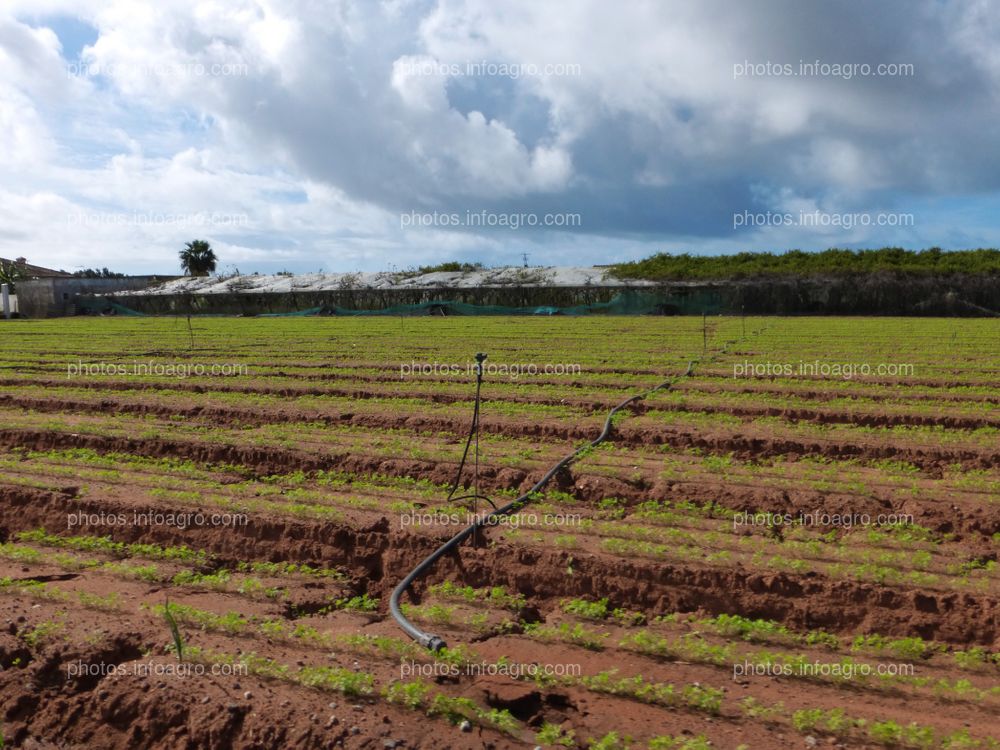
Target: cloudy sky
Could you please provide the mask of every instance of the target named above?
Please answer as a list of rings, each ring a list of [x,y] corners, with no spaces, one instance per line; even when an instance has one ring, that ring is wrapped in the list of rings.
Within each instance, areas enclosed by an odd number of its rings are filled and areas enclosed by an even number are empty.
[[[1,0],[0,5],[0,255],[69,270],[100,265],[127,272],[177,272],[177,251],[191,238],[209,239],[220,257],[220,272],[385,270],[454,259],[501,263],[561,264],[606,263],[662,251],[695,253],[898,245],[914,248],[995,246],[1000,215],[1000,3],[975,1],[627,0],[154,0]]]

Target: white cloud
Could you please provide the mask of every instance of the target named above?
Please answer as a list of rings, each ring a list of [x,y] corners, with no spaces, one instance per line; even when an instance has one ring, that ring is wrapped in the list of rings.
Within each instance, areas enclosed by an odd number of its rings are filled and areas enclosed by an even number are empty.
[[[669,239],[711,249],[738,243],[728,223],[733,210],[781,206],[782,189],[819,206],[877,203],[876,193],[921,194],[1000,190],[1000,145],[988,123],[997,118],[1000,63],[993,43],[1000,10],[985,1],[945,7],[931,1],[890,0],[876,8],[813,7],[807,13],[790,0],[765,0],[752,6],[719,1],[610,4],[593,0],[553,4],[522,0],[398,0],[387,2],[284,0],[103,0],[9,0],[0,16],[0,173],[12,206],[0,254],[27,254],[37,247],[63,263],[173,268],[177,243],[190,238],[190,227],[110,226],[64,228],[58,215],[76,212],[246,215],[245,226],[211,229],[218,245],[246,262],[356,263],[408,265],[437,252],[508,255],[515,248],[572,248],[571,256],[604,261],[607,247],[659,248]],[[400,231],[401,211],[466,209],[580,211],[585,225],[577,234]],[[910,79],[734,76],[734,65],[745,63],[913,62]],[[46,24],[58,15],[79,17],[98,33],[80,60],[94,75],[68,76],[58,37]],[[483,62],[533,69],[537,74],[515,76],[452,75],[447,68]],[[814,236],[785,232],[752,238],[803,245]],[[845,241],[874,241],[888,235],[851,233]]]

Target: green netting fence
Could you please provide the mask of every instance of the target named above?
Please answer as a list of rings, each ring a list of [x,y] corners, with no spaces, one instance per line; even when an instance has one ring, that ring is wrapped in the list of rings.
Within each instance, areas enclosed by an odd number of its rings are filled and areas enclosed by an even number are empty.
[[[145,313],[132,309],[108,299],[99,297],[95,298],[80,297],[76,300],[75,305],[78,311],[87,314],[117,315],[128,316],[147,316]]]
[[[342,316],[469,316],[485,315],[506,316],[546,316],[557,315],[578,316],[596,314],[625,315],[660,314],[671,311],[666,304],[651,296],[639,298],[633,295],[617,295],[610,301],[562,307],[552,306],[532,306],[518,307],[498,305],[479,305],[450,300],[437,300],[413,304],[399,304],[380,309],[351,309],[333,306],[319,306],[300,311],[281,313],[265,313],[259,317],[279,317],[321,315]]]
[[[301,309],[277,312],[263,311],[252,313],[255,317],[362,316],[535,316],[637,315],[657,315],[717,313],[721,306],[717,295],[695,294],[676,295],[625,290],[616,294],[609,301],[563,306],[543,305],[515,306],[476,304],[455,300],[434,300],[410,304],[394,304],[379,308],[357,309],[331,304],[316,305]],[[79,297],[76,302],[77,309],[84,314],[141,316],[150,314],[208,316],[235,314],[224,300],[199,300],[198,309],[189,310],[184,307],[157,310],[155,297],[135,298],[135,306],[146,310],[136,310],[107,297]],[[259,295],[245,295],[245,301]]]

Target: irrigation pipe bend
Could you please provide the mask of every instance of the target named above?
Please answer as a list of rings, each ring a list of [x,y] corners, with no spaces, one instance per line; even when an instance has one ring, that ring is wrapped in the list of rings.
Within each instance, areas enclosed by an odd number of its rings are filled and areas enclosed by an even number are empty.
[[[441,637],[422,630],[407,619],[400,609],[400,599],[414,581],[429,569],[439,559],[455,548],[482,526],[487,525],[491,519],[507,515],[527,504],[531,496],[545,486],[555,474],[574,460],[580,453],[601,444],[611,435],[613,418],[622,409],[645,398],[654,392],[670,386],[679,379],[690,375],[698,360],[692,360],[683,375],[671,378],[643,393],[635,395],[621,402],[609,411],[603,429],[597,438],[573,451],[558,462],[529,490],[511,502],[479,518],[450,539],[417,565],[396,587],[391,594],[389,604],[390,612],[404,632],[424,647],[436,652],[446,647],[446,643]]]

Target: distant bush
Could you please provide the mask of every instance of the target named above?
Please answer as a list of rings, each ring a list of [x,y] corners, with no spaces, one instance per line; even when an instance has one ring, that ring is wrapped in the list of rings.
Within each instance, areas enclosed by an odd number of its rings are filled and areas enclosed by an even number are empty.
[[[93,269],[89,268],[76,271],[71,275],[78,278],[102,279],[121,279],[126,277],[126,274],[112,271],[105,267],[101,269]]]
[[[435,265],[417,267],[421,274],[440,272],[471,272],[483,269],[483,264],[478,262],[472,263],[465,263],[454,261],[450,262],[446,262]]]
[[[882,271],[945,275],[957,273],[978,274],[1000,274],[1000,249],[987,249],[944,251],[938,248],[915,251],[889,247],[875,250],[851,250],[834,248],[815,253],[792,250],[780,254],[746,252],[732,255],[712,256],[673,255],[669,253],[660,253],[642,260],[614,265],[609,271],[618,278],[655,280],[659,281],[725,279],[767,276],[858,275]]]

